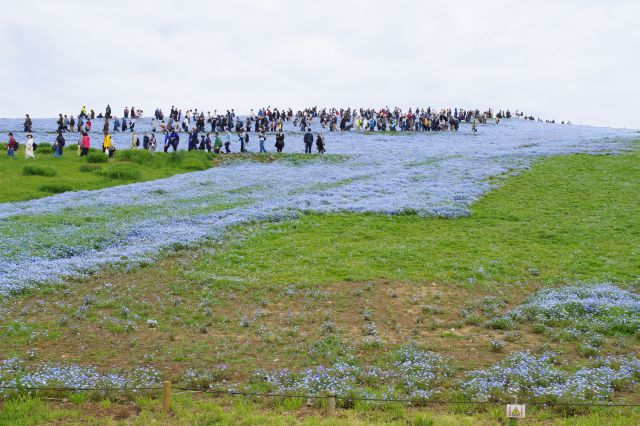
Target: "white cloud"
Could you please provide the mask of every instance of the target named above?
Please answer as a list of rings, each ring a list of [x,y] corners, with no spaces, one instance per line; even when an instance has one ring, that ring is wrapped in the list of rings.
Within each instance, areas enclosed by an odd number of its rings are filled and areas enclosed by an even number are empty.
[[[0,116],[51,116],[78,111],[82,104],[101,112],[108,102],[118,112],[127,103],[151,112],[154,108],[176,106],[206,110],[233,108],[241,112],[264,105],[296,108],[309,105],[342,106],[444,106],[517,108],[540,117],[591,124],[640,128],[635,106],[640,98],[640,85],[636,83],[640,62],[636,51],[640,41],[640,28],[635,21],[640,14],[640,2],[631,0],[604,2],[572,0],[560,2],[465,1],[449,2],[421,1],[245,1],[239,2],[113,1],[106,3],[61,0],[54,2],[2,0],[3,24],[0,28],[0,94]]]

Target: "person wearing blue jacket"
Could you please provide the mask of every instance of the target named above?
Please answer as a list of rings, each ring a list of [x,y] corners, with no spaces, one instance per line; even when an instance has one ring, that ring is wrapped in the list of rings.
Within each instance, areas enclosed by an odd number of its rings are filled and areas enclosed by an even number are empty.
[[[190,133],[189,131],[188,147],[188,151],[195,150],[197,149],[198,145],[198,132],[199,131],[194,128]]]
[[[180,137],[179,137],[178,133],[174,130],[172,130],[170,134],[170,139],[172,147],[174,152],[177,151],[178,146]]]
[[[168,132],[164,132],[164,152],[170,151],[169,150],[169,146],[171,146],[171,134]]]

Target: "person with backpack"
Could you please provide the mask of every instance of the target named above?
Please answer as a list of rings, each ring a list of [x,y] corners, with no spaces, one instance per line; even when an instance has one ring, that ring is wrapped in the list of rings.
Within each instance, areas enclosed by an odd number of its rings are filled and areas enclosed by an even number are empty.
[[[313,136],[311,132],[311,128],[307,128],[307,132],[304,135],[303,139],[305,146],[305,153],[309,153],[309,155],[312,151],[313,140]]]
[[[37,144],[35,144],[33,138],[32,134],[28,134],[27,136],[27,140],[25,152],[25,158],[35,158],[35,156],[34,152],[37,147]]]
[[[7,156],[11,158],[14,158],[14,154],[17,150],[18,148],[18,144],[13,135],[13,133],[9,133],[8,136],[9,136],[9,140],[7,146]]]
[[[146,132],[145,132],[143,136],[143,148],[144,150],[148,150],[149,146],[150,139]]]
[[[58,130],[56,139],[53,146],[54,152],[55,157],[61,157],[63,152],[63,146],[64,148],[66,142],[65,139],[60,131],[59,132]]]

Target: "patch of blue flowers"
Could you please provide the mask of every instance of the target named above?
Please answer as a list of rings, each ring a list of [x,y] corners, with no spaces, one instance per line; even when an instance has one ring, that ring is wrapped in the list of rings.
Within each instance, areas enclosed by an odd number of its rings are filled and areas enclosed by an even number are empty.
[[[537,356],[527,351],[512,353],[504,360],[487,369],[474,371],[468,374],[459,387],[470,400],[485,401],[513,401],[516,396],[523,400],[536,400],[541,402],[576,401],[605,401],[611,399],[616,390],[622,390],[640,382],[640,359],[633,357],[608,357],[595,360],[592,365],[570,370],[562,367],[556,354],[545,354]]]
[[[526,321],[541,323],[551,327],[560,326],[570,326],[582,332],[595,332],[605,334],[636,334],[640,328],[640,295],[622,289],[609,283],[604,284],[588,285],[584,284],[540,291],[524,303],[509,312],[508,316],[514,320],[522,322]]]
[[[269,372],[261,371],[256,374],[258,380],[265,383],[274,391],[281,393],[299,393],[307,395],[321,395],[331,391],[341,395],[371,397],[384,388],[386,397],[407,396],[417,399],[429,400],[440,391],[443,384],[453,373],[446,359],[439,355],[420,349],[413,345],[408,345],[403,347],[394,354],[394,360],[387,369],[372,366],[364,367],[340,361],[328,367],[320,366],[296,372],[286,369]]]
[[[27,368],[22,361],[16,358],[0,361],[0,387],[35,388],[66,388],[85,389],[89,388],[112,389],[129,389],[133,392],[140,388],[159,386],[160,380],[160,374],[155,368],[140,367],[128,371],[104,373],[93,367],[87,367],[71,364],[46,364],[33,369]],[[5,396],[12,391],[8,389],[0,390]]]

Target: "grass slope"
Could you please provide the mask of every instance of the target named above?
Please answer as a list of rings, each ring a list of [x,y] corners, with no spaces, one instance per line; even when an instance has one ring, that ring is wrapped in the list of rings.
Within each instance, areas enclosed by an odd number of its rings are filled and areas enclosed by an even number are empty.
[[[539,163],[529,172],[508,179],[501,188],[488,194],[472,207],[471,216],[454,220],[433,218],[425,219],[411,215],[386,216],[353,214],[307,215],[296,221],[276,224],[200,262],[200,270],[260,285],[266,284],[315,283],[380,279],[470,284],[495,283],[601,281],[630,282],[640,278],[640,188],[640,154],[621,156],[597,156],[579,155],[551,158]]]
[[[489,365],[515,349],[554,350],[579,363],[594,354],[579,351],[582,343],[559,329],[542,332],[528,323],[509,328],[489,327],[483,310],[501,313],[524,300],[535,289],[564,282],[612,280],[626,286],[637,285],[639,270],[640,153],[621,156],[570,156],[544,159],[526,173],[511,178],[473,206],[471,217],[448,220],[407,215],[397,216],[346,214],[306,215],[295,221],[275,224],[256,224],[235,230],[227,243],[179,252],[157,263],[129,271],[110,271],[89,279],[12,298],[4,304],[4,314],[0,319],[0,333],[5,357],[35,353],[34,363],[58,360],[109,367],[149,364],[166,371],[168,377],[178,377],[186,368],[228,364],[225,379],[249,382],[255,369],[293,368],[330,363],[348,354],[360,364],[386,365],[391,350],[410,340],[453,359],[459,372]],[[427,424],[493,424],[503,418],[503,408],[475,413],[467,408],[422,416],[401,407],[343,413],[345,418],[333,424],[365,424],[379,422]],[[237,406],[218,401],[205,404],[189,398],[176,403],[175,425],[199,423],[203,412],[220,419],[220,424],[238,422]],[[291,405],[253,405],[239,409],[244,423],[296,424],[295,414],[305,410],[299,402]],[[111,411],[93,406],[38,408],[33,411],[42,413],[41,421],[83,422],[83,416],[99,416],[108,424]],[[600,354],[638,353],[637,335],[619,335],[605,338],[599,348]],[[597,411],[579,421],[567,419],[567,424],[621,424],[638,413],[631,410],[613,415]],[[158,415],[157,401],[141,401],[144,413],[126,423],[147,422]],[[566,424],[554,413],[539,412],[535,418],[550,424]],[[364,330],[369,323],[376,323],[378,340],[366,339]],[[491,348],[491,339],[502,339],[505,348]],[[25,416],[15,415],[14,424],[29,424]],[[639,401],[638,392],[624,395],[627,400]],[[146,327],[147,318],[159,321],[156,328]],[[320,419],[309,417],[307,424],[323,424]],[[462,316],[461,308],[474,313],[474,317]],[[499,300],[487,308],[485,300]],[[29,411],[17,402],[16,410]]]

